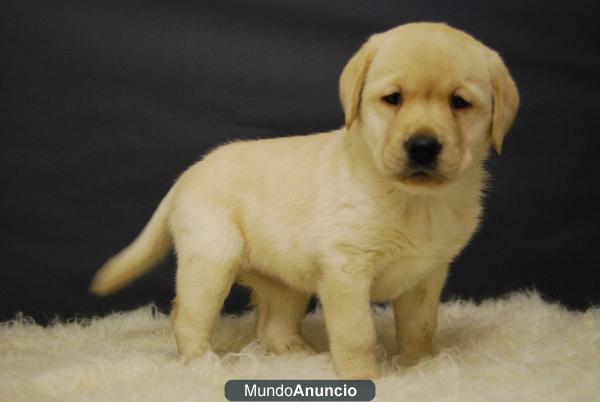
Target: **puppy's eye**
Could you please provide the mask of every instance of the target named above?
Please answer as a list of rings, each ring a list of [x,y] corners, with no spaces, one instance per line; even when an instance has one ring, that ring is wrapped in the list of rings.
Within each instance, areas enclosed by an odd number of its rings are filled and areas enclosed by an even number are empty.
[[[395,93],[390,94],[383,97],[382,98],[383,101],[391,105],[398,105],[400,104],[402,100],[402,96],[399,92],[395,92]]]
[[[455,96],[452,96],[451,101],[452,108],[457,109],[463,109],[467,108],[471,106],[471,104],[463,98],[457,95],[453,95]]]

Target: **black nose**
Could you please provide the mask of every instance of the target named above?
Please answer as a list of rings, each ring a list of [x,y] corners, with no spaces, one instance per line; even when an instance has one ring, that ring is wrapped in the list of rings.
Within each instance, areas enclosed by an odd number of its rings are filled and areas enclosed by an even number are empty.
[[[433,164],[441,150],[442,146],[436,138],[430,135],[419,134],[415,134],[405,142],[405,147],[411,164],[417,166],[425,166]]]

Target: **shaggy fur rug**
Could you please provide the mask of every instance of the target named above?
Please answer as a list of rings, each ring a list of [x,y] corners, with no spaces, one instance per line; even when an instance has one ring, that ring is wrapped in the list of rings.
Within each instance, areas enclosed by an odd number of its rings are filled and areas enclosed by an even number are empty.
[[[167,317],[150,306],[130,312],[117,313],[101,318],[54,324],[48,327],[42,327],[21,316],[0,326],[0,401],[220,401],[224,399],[223,386],[228,379],[267,379],[334,378],[322,314],[318,311],[306,318],[302,330],[306,338],[320,353],[314,356],[268,354],[253,337],[254,313],[223,317],[216,329],[214,339],[215,352],[185,365],[176,358],[174,341]],[[572,312],[544,301],[535,293],[516,293],[501,299],[478,304],[462,301],[446,303],[441,307],[439,329],[434,342],[438,354],[412,367],[393,367],[390,356],[395,352],[393,316],[389,308],[375,309],[374,315],[379,337],[379,357],[385,371],[385,376],[376,381],[376,401],[600,401],[600,309],[596,308],[583,312]]]

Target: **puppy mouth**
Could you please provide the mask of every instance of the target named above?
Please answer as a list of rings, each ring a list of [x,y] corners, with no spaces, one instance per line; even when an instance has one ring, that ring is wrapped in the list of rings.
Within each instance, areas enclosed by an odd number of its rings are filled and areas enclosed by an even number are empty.
[[[399,180],[405,183],[411,184],[422,185],[436,185],[443,184],[447,179],[435,169],[423,168],[410,168],[396,175]]]
[[[434,175],[433,173],[425,170],[418,170],[414,172],[407,175],[408,177],[413,178],[417,180],[428,180],[435,176]]]

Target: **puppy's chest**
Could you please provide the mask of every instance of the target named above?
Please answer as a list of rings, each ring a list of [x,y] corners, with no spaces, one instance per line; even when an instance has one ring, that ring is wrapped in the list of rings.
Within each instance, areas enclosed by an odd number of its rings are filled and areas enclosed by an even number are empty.
[[[356,252],[370,254],[381,263],[409,257],[435,257],[448,254],[467,240],[477,222],[477,211],[472,208],[463,208],[449,203],[424,201],[420,202],[407,202],[392,206],[386,205],[366,205],[362,214],[357,214],[348,220],[347,224],[351,226],[352,242],[356,248]]]
[[[363,254],[362,258],[368,258],[375,271],[371,299],[380,301],[393,299],[406,290],[412,287],[421,280],[433,269],[452,260],[467,242],[476,226],[477,218],[475,211],[467,211],[453,210],[452,205],[426,204],[402,205],[400,209],[384,214],[372,214],[371,220],[363,222],[363,237],[355,239],[357,246],[355,251]]]
[[[357,204],[337,216],[344,228],[338,240],[345,252],[351,254],[353,258],[362,260],[375,268],[379,277],[383,277],[387,275],[398,276],[412,272],[424,272],[436,263],[449,261],[462,249],[472,234],[477,224],[480,208],[478,203],[453,203],[447,200],[423,199],[411,199],[394,203],[377,200],[371,200]]]

